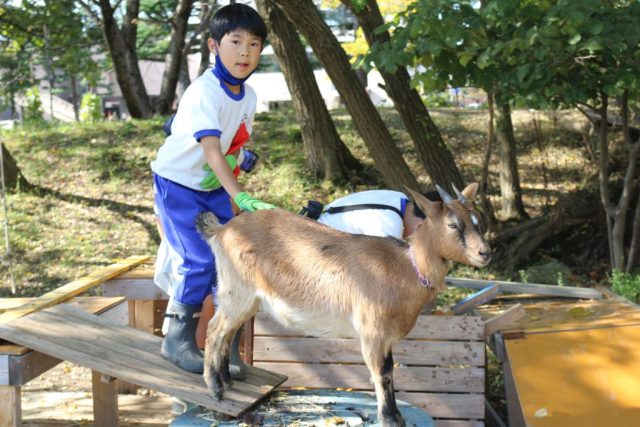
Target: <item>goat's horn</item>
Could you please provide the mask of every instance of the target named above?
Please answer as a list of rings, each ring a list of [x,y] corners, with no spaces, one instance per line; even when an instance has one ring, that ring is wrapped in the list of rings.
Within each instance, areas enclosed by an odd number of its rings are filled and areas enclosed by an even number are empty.
[[[452,183],[452,186],[458,198],[462,203],[466,203],[467,201],[467,200],[461,192],[456,188],[455,184]]]
[[[451,197],[448,192],[438,185],[436,183],[436,189],[441,198],[443,202],[443,203],[447,204],[453,201],[452,195]]]

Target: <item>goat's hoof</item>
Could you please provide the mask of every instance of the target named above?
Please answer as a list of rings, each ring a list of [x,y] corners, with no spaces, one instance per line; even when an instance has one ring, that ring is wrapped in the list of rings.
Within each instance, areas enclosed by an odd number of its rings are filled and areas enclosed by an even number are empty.
[[[398,412],[392,415],[390,415],[382,417],[382,419],[380,423],[381,427],[406,427],[406,424],[403,417],[402,416],[399,411]]]
[[[215,373],[205,378],[205,382],[207,386],[209,392],[212,397],[219,401],[222,400],[224,390],[222,381],[220,379],[220,375]]]

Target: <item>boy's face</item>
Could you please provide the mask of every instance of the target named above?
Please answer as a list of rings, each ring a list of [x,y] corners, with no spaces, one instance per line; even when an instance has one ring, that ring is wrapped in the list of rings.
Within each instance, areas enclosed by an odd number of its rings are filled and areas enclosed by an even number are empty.
[[[208,38],[208,45],[211,52],[218,55],[223,64],[234,77],[240,79],[245,78],[255,70],[259,63],[262,46],[262,40],[258,37],[242,29],[238,29],[224,35],[218,45],[212,38]]]

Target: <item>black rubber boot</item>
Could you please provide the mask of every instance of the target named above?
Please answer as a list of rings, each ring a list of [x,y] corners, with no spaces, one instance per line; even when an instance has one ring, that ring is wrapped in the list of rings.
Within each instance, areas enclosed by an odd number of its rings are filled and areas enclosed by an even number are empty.
[[[230,345],[230,353],[229,368],[230,374],[232,379],[242,381],[247,378],[247,368],[245,364],[240,355],[240,341],[242,330],[242,326],[235,334]]]
[[[162,343],[161,353],[164,358],[172,362],[184,370],[194,373],[203,373],[204,360],[201,352],[196,345],[195,334],[201,309],[201,305],[188,305],[180,303],[176,301],[172,301],[171,306],[165,315],[169,320],[168,330]]]

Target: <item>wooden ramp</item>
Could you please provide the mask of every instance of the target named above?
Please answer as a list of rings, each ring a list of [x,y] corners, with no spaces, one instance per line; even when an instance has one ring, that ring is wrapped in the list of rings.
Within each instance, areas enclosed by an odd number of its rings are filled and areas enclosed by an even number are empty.
[[[226,391],[224,400],[218,401],[211,398],[201,375],[188,373],[163,358],[160,354],[162,338],[125,326],[117,325],[74,307],[66,305],[57,305],[0,324],[0,337],[40,352],[90,368],[107,376],[123,380],[177,397],[234,417],[241,415],[285,380],[285,376],[249,366],[249,378],[243,382],[235,381],[231,390]]]
[[[504,345],[504,366],[510,426],[562,427],[567,426],[601,426],[634,427],[640,425],[640,334],[640,309],[624,301],[612,299],[599,301],[565,302],[539,302],[525,305],[526,316],[501,332]]]

